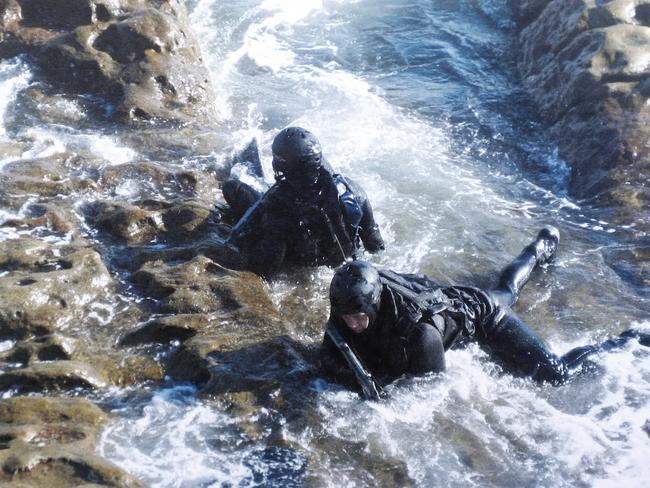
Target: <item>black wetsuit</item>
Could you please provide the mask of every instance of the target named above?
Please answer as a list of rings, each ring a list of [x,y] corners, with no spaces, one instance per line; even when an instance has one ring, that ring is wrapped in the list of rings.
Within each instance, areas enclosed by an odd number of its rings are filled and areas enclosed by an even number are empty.
[[[304,189],[297,193],[287,182],[278,182],[262,195],[246,184],[233,180],[226,182],[223,187],[224,197],[237,217],[243,214],[233,230],[229,241],[247,255],[249,269],[263,275],[273,275],[285,265],[315,266],[322,265],[336,266],[357,253],[362,243],[366,250],[373,253],[383,249],[384,243],[365,192],[355,182],[338,174],[333,174],[325,166],[321,171],[317,182],[311,189]]]
[[[379,381],[385,384],[403,375],[443,371],[445,367],[445,351],[474,340],[489,349],[502,362],[534,380],[563,384],[578,370],[585,359],[595,353],[619,348],[632,338],[639,339],[645,345],[650,345],[650,335],[631,330],[601,344],[578,347],[560,357],[551,352],[535,332],[510,309],[539,259],[539,247],[532,243],[502,272],[498,287],[488,291],[470,287],[442,287],[424,275],[401,274],[379,269],[382,285],[381,301],[374,320],[366,330],[357,335],[348,328],[341,317],[331,316],[327,326],[333,325]],[[323,345],[323,364],[326,369],[340,377],[341,373],[346,374],[346,363],[336,347],[326,334]]]

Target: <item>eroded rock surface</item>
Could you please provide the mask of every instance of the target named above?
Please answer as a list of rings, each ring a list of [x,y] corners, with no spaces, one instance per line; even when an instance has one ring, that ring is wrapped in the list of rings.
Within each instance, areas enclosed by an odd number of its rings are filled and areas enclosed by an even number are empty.
[[[601,205],[611,206],[616,212],[615,218],[625,223],[635,222],[640,229],[647,229],[650,221],[650,190],[648,176],[650,168],[650,33],[649,0],[617,0],[605,2],[594,0],[530,0],[521,2],[512,2],[521,26],[519,37],[521,52],[519,66],[525,84],[538,106],[545,122],[551,127],[551,134],[558,141],[561,155],[571,166],[571,191],[576,197],[591,199]]]
[[[160,2],[140,0],[76,0],[72,1],[4,0],[0,5],[0,30],[2,34],[0,56],[9,57],[22,53],[28,53],[35,57],[42,72],[69,91],[98,95],[115,108],[110,112],[119,119],[135,122],[157,120],[186,123],[209,124],[214,123],[213,93],[197,42],[191,31],[184,3],[178,0]]]
[[[155,239],[164,241],[181,243],[186,242],[194,242],[208,237],[217,232],[220,215],[215,209],[198,200],[191,200],[172,202],[168,202],[156,200],[145,200],[131,204],[127,202],[113,201],[96,201],[85,206],[85,213],[89,222],[96,228],[116,239],[131,246],[139,246],[149,243]]]
[[[92,454],[94,450],[99,428],[107,421],[107,415],[89,401],[75,398],[14,397],[0,401],[0,483],[7,486],[33,487],[37,486],[60,487],[80,486],[93,483],[103,486],[138,487],[145,486],[111,463]]]
[[[0,242],[0,338],[15,341],[14,346],[0,354],[0,390],[29,391],[64,390],[77,388],[94,389],[112,385],[126,385],[162,379],[162,370],[153,358],[141,355],[125,355],[124,351],[115,350],[115,339],[111,337],[121,322],[117,320],[109,326],[107,322],[117,302],[115,284],[100,255],[87,241],[81,238],[52,243],[33,237],[25,236]]]
[[[72,326],[78,326],[82,318],[90,312],[90,307],[110,296],[113,281],[98,252],[84,239],[76,239],[68,244],[54,245],[35,238],[26,236],[0,242],[0,333],[3,337],[20,339],[30,336],[48,335]]]

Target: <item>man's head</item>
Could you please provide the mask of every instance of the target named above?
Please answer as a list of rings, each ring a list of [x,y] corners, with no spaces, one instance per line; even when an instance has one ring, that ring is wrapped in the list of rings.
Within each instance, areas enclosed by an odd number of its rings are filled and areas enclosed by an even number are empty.
[[[277,182],[286,182],[296,189],[307,188],[316,185],[322,166],[322,153],[321,146],[318,140],[311,132],[299,127],[289,127],[282,130],[275,138],[272,145],[273,158],[272,165]]]
[[[363,261],[355,261],[343,265],[336,272],[331,282],[329,292],[332,315],[340,316],[354,333],[360,333],[366,330],[374,321],[380,304],[382,288],[379,272],[370,263]]]

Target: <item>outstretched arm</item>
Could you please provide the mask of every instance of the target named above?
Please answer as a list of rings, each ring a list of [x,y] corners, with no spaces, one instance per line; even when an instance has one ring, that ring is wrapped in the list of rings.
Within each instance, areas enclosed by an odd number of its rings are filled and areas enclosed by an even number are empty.
[[[277,192],[275,185],[251,207],[247,211],[237,224],[233,228],[228,242],[233,244],[245,254],[249,269],[267,278],[279,272],[284,262],[288,246],[286,238],[287,231],[282,214],[282,208],[278,205],[278,201],[273,197]]]

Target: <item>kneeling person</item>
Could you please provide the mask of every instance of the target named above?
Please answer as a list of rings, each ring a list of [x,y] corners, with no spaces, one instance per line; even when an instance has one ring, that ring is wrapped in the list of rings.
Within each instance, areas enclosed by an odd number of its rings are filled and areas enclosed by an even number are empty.
[[[290,127],[281,131],[272,143],[273,160],[272,164],[276,182],[264,195],[238,180],[230,180],[224,183],[222,190],[224,197],[239,221],[233,228],[228,242],[241,250],[247,258],[250,269],[265,276],[273,275],[286,265],[315,266],[323,265],[336,266],[358,253],[362,243],[366,251],[374,253],[384,249],[384,243],[366,194],[355,182],[334,172],[323,157],[320,143],[312,133],[299,127]]]
[[[403,274],[377,268],[362,260],[343,265],[335,274],[330,285],[330,318],[327,324],[323,347],[323,362],[325,367],[335,374],[345,366],[352,368],[367,397],[377,397],[378,386],[369,379],[370,375],[380,383],[387,383],[403,375],[445,371],[445,350],[475,341],[486,347],[497,357],[520,372],[538,381],[559,385],[568,381],[586,359],[594,353],[615,349],[632,339],[638,339],[645,345],[650,346],[650,335],[631,330],[601,344],[576,348],[560,357],[551,352],[535,332],[512,312],[511,308],[531,273],[538,265],[549,261],[554,257],[559,240],[559,232],[551,226],[539,232],[538,237],[511,263],[501,272],[498,287],[488,290],[471,287],[441,286],[425,275]]]

